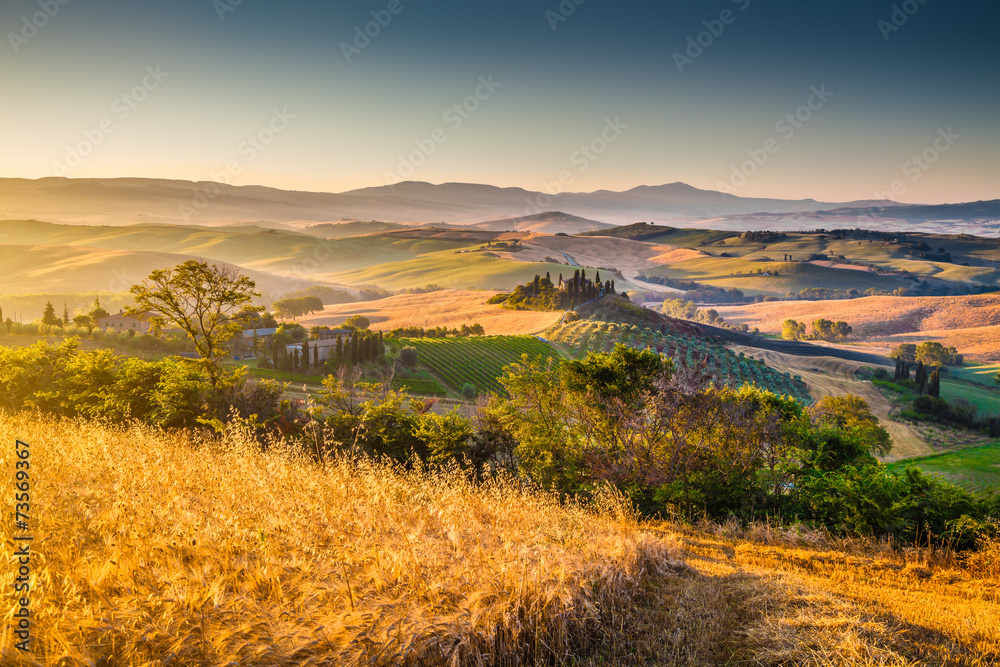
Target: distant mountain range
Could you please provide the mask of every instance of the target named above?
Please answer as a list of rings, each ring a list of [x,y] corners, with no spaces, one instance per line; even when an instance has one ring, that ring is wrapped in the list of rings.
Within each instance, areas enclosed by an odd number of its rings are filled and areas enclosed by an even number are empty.
[[[91,224],[117,225],[143,223],[221,225],[246,224],[300,229],[322,223],[375,220],[410,224],[445,223],[475,226],[479,228],[574,233],[611,225],[646,221],[676,225],[709,226],[716,224],[731,228],[783,221],[798,225],[838,218],[846,222],[866,216],[874,227],[881,219],[898,220],[902,212],[925,224],[938,216],[973,215],[979,220],[1000,220],[1000,202],[938,206],[905,206],[886,200],[827,202],[737,197],[680,183],[638,187],[622,192],[603,190],[586,193],[564,193],[552,196],[519,188],[501,188],[482,184],[409,182],[336,193],[287,191],[261,186],[232,186],[215,183],[133,178],[111,179],[35,179],[0,179],[0,219],[33,219]]]

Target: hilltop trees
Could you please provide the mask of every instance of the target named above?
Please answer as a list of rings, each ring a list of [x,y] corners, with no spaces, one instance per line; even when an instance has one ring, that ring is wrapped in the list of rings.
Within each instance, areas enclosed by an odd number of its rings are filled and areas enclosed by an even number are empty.
[[[803,340],[807,338],[817,340],[830,341],[847,338],[852,332],[852,328],[844,321],[833,321],[821,318],[812,322],[812,334],[806,337],[806,327],[804,323],[800,323],[792,319],[784,320],[782,331],[782,338],[789,340]]]
[[[254,291],[254,282],[231,267],[212,265],[194,260],[189,260],[170,269],[154,270],[146,281],[131,288],[136,306],[128,308],[129,313],[149,311],[155,314],[150,318],[155,326],[175,325],[184,331],[194,343],[202,366],[216,389],[222,388],[224,377],[222,361],[227,353],[226,343],[242,332],[242,324],[231,316],[237,311],[264,310],[248,304],[260,295]]]
[[[273,310],[278,317],[282,319],[288,319],[317,312],[322,311],[324,307],[323,301],[317,296],[303,296],[305,297],[288,298],[276,301],[272,305]]]
[[[791,340],[798,341],[805,337],[806,329],[805,325],[792,319],[786,319],[783,324],[782,333],[782,338],[786,340]]]

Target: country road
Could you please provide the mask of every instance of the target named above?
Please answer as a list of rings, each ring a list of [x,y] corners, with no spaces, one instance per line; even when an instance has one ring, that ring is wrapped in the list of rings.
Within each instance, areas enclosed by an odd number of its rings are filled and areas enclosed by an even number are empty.
[[[910,424],[889,420],[890,402],[871,383],[858,380],[854,374],[857,369],[869,365],[857,361],[827,357],[806,357],[746,346],[732,346],[732,350],[759,358],[776,370],[800,375],[807,385],[813,397],[854,395],[864,399],[880,422],[889,433],[893,442],[893,450],[881,460],[888,462],[937,453]]]

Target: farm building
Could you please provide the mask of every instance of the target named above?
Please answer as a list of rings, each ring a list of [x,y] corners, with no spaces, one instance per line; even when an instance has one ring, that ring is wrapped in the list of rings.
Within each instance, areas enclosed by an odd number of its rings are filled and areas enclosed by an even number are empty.
[[[351,332],[346,330],[346,333],[333,339],[321,340],[308,342],[310,357],[312,359],[314,355],[318,355],[319,362],[324,362],[332,356],[336,355],[336,348],[338,340],[348,349],[351,342]],[[303,344],[286,345],[286,350],[290,355],[297,351],[301,354],[303,350]]]
[[[104,329],[110,328],[119,331],[126,331],[130,330],[134,331],[138,334],[144,334],[149,332],[152,327],[150,319],[153,314],[147,311],[141,312],[134,315],[126,314],[122,311],[117,314],[99,318],[97,323],[99,328]]]

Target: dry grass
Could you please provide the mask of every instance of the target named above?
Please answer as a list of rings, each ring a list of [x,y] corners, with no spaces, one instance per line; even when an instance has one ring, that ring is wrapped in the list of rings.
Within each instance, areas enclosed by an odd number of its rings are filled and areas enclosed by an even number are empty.
[[[324,468],[278,446],[264,453],[237,432],[210,443],[136,427],[114,427],[0,413],[0,462],[12,479],[15,437],[31,442],[33,567],[31,599],[34,645],[30,660],[13,649],[9,625],[3,638],[3,664],[72,665],[438,665],[530,664],[568,660],[575,652],[599,646],[617,609],[626,607],[642,579],[674,568],[678,553],[669,541],[643,534],[618,497],[606,496],[599,514],[500,482],[480,489],[456,472],[408,472],[369,462],[329,461]],[[17,562],[8,556],[0,569],[2,580],[13,582]],[[5,544],[13,544],[10,520],[1,527]],[[13,510],[13,492],[3,496],[5,515]],[[14,593],[8,584],[3,591],[12,614]]]
[[[984,360],[1000,360],[1000,293],[952,297],[868,297],[850,300],[778,302],[719,307],[720,316],[735,324],[745,323],[764,332],[777,333],[781,331],[783,320],[790,318],[808,322],[821,318],[846,321],[853,327],[855,335],[864,339],[891,345],[914,340],[935,340],[956,348],[973,358]]]
[[[1000,662],[1000,541],[963,562],[950,554],[839,540],[816,530],[771,526],[639,524],[618,497],[607,493],[597,511],[563,504],[504,482],[478,488],[456,472],[407,471],[340,459],[318,465],[276,445],[264,453],[236,432],[211,442],[134,427],[113,427],[19,415],[0,415],[2,468],[12,475],[14,437],[29,440],[32,448],[33,652],[25,656],[12,648],[13,591],[7,587],[2,663],[16,665],[568,665],[618,667],[637,665],[961,665],[980,667]],[[4,558],[0,576],[12,582],[16,561]],[[0,529],[8,546],[13,538],[9,520]],[[12,511],[13,493],[6,493],[3,509]]]
[[[402,327],[416,326],[426,328],[434,328],[439,326],[458,327],[462,324],[481,323],[488,335],[522,335],[542,331],[556,323],[562,316],[563,312],[517,311],[505,309],[498,305],[490,305],[485,302],[499,292],[493,291],[455,290],[450,289],[425,294],[401,295],[375,301],[327,306],[323,312],[296,319],[307,327],[321,325],[337,326],[353,315],[362,315],[371,319],[371,329],[386,331]]]

